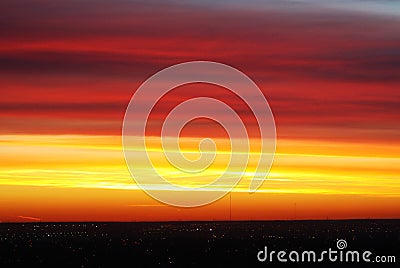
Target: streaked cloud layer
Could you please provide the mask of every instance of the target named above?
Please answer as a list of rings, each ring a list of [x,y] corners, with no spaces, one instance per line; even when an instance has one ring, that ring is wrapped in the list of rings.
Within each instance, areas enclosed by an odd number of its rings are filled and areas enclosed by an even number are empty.
[[[121,120],[127,103],[134,89],[150,75],[167,66],[180,62],[198,59],[220,61],[234,66],[244,71],[258,83],[268,98],[281,128],[291,127],[327,129],[333,125],[345,133],[351,127],[371,138],[375,135],[393,138],[398,130],[398,114],[400,57],[399,50],[400,16],[388,16],[358,11],[350,9],[345,12],[318,5],[309,10],[297,3],[295,9],[283,4],[264,5],[260,10],[231,8],[227,9],[178,4],[170,5],[154,2],[147,4],[128,1],[88,1],[84,3],[73,1],[59,1],[51,4],[45,1],[28,1],[22,6],[11,1],[2,1],[3,10],[0,47],[1,91],[2,95],[1,104],[2,133],[85,133],[119,134]],[[377,134],[368,132],[377,128],[385,130]],[[386,7],[391,10],[393,5],[388,3]],[[61,117],[67,121],[60,124]]]
[[[53,219],[43,210],[29,207],[30,189],[52,187],[67,195],[79,188],[102,192],[103,188],[116,193],[126,189],[140,195],[123,162],[120,141],[121,128],[125,109],[135,89],[152,74],[170,65],[191,60],[208,60],[226,63],[243,71],[258,84],[268,99],[276,120],[278,140],[278,153],[269,181],[265,184],[254,202],[245,198],[249,209],[257,211],[270,194],[281,194],[275,201],[287,205],[287,200],[306,200],[296,195],[311,195],[322,199],[328,196],[362,196],[370,198],[365,204],[376,202],[385,213],[367,211],[362,216],[398,217],[400,192],[399,186],[400,128],[400,5],[395,1],[250,1],[245,4],[240,1],[165,3],[161,1],[50,1],[42,0],[17,2],[1,0],[0,36],[0,147],[2,151],[0,169],[0,193],[11,187],[15,197],[26,196],[14,205],[20,208],[27,204],[27,210],[9,209],[8,215],[15,220],[19,217]],[[254,119],[247,108],[234,96],[221,89],[195,84],[188,90],[178,89],[164,98],[152,115],[149,135],[159,135],[162,120],[171,107],[198,94],[218,98],[236,107],[251,133],[256,138]],[[227,137],[212,124],[203,121],[188,127],[182,135],[188,140],[211,133],[221,140]],[[303,216],[319,218],[327,216],[309,202]],[[125,206],[128,212],[135,207],[128,197],[121,202],[109,197],[108,202]],[[144,195],[135,202],[160,210]],[[352,217],[345,207],[332,214],[338,217]],[[246,176],[235,191],[239,194],[247,189]],[[208,178],[185,178],[184,183],[202,182]],[[79,219],[79,214],[67,214],[64,220]],[[174,179],[183,181],[166,168],[164,172]],[[66,210],[76,208],[76,203],[62,205]],[[244,218],[252,218],[251,214],[238,210]],[[210,218],[205,209],[198,218]],[[176,219],[172,212],[163,219]],[[221,166],[209,172],[221,172]],[[277,213],[275,219],[288,216]],[[364,211],[361,200],[359,211]],[[7,200],[12,203],[11,193]]]

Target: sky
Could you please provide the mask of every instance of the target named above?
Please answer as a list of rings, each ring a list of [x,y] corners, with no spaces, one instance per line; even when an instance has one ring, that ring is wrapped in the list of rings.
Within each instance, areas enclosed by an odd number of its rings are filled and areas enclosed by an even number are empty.
[[[144,221],[179,220],[228,220],[229,216],[229,195],[209,205],[196,208],[180,208],[168,206],[151,198],[138,187],[127,169],[122,148],[122,124],[128,103],[138,87],[153,74],[173,64],[197,60],[220,62],[234,67],[248,75],[259,87],[267,99],[275,118],[277,141],[276,153],[270,174],[256,193],[247,193],[252,172],[247,172],[232,193],[232,220],[387,218],[400,218],[400,90],[400,7],[396,1],[227,1],[180,2],[119,0],[115,1],[56,1],[38,0],[21,3],[5,0],[0,3],[0,138],[0,221]],[[247,107],[236,97],[220,87],[198,84],[176,89],[160,101],[151,116],[146,135],[154,140],[150,148],[158,151],[162,123],[167,113],[180,102],[200,95],[216,98],[235,108],[249,131],[249,142],[256,145],[259,137],[254,119]],[[214,166],[200,176],[181,176],[162,161],[161,153],[154,155],[160,169],[171,181],[184,185],[201,184],[209,181],[224,170],[229,138],[220,125],[208,120],[200,120],[191,122],[181,133],[182,148],[189,155],[198,155],[198,139],[209,137],[215,139],[219,151]],[[220,119],[227,116],[221,112]]]

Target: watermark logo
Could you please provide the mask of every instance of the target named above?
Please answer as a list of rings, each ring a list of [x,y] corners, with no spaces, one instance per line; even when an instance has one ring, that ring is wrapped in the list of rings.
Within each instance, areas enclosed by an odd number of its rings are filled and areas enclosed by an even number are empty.
[[[214,162],[216,157],[216,144],[211,138],[202,139],[199,145],[200,157],[195,160],[187,158],[180,148],[179,136],[183,128],[191,121],[200,118],[206,118],[214,121],[224,128],[229,137],[230,147],[229,163],[224,171],[219,174],[218,178],[207,184],[196,187],[190,187],[172,183],[164,176],[157,158],[153,158],[149,142],[150,137],[146,136],[146,129],[152,109],[174,88],[192,83],[204,83],[223,87],[240,98],[250,109],[257,123],[257,128],[261,136],[257,144],[259,149],[250,153],[256,155],[258,160],[251,174],[249,191],[254,192],[259,188],[268,175],[274,157],[276,142],[275,124],[272,112],[265,97],[259,88],[247,75],[232,67],[221,63],[202,61],[194,61],[178,64],[164,69],[147,79],[137,90],[131,99],[125,114],[122,131],[124,156],[131,175],[142,190],[157,200],[170,205],[182,207],[192,207],[205,205],[221,198],[233,189],[244,175],[249,176],[248,168],[251,143],[246,126],[235,109],[222,100],[203,96],[200,91],[198,97],[184,101],[172,109],[162,124],[161,137],[162,148],[161,152],[174,171],[175,176],[207,175],[207,171]],[[192,107],[203,107],[200,110]]]
[[[341,250],[347,248],[347,244],[346,240],[342,239],[339,239],[336,244],[338,249]]]
[[[277,251],[275,250],[268,251],[268,247],[266,245],[263,250],[260,250],[257,254],[257,260],[260,262],[277,262],[327,262],[358,263],[362,262],[369,263],[369,262],[376,263],[396,263],[396,257],[392,256],[374,255],[371,251],[345,250],[347,247],[347,242],[343,239],[339,239],[336,244],[337,250],[331,248],[318,252],[311,250],[298,251],[294,250],[289,252],[284,250]]]

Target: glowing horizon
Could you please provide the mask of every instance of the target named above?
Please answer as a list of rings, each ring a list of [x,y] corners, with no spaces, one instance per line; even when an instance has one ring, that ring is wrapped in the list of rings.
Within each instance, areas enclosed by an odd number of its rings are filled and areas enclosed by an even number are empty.
[[[386,150],[380,156],[377,152],[392,145],[388,144],[376,145],[375,150],[369,148],[369,155],[361,155],[364,145],[357,143],[337,143],[317,141],[310,142],[286,140],[277,140],[279,145],[271,172],[260,189],[254,194],[248,194],[249,178],[255,174],[244,174],[243,178],[233,190],[233,194],[257,196],[256,201],[247,201],[257,210],[257,204],[268,202],[272,195],[279,201],[279,195],[300,195],[315,196],[318,200],[323,196],[357,196],[356,198],[386,198],[396,200],[400,200],[400,188],[395,179],[400,167],[400,158],[393,152]],[[18,187],[31,188],[44,187],[49,191],[53,188],[64,188],[68,194],[68,189],[88,189],[92,192],[96,189],[130,193],[125,195],[125,199],[129,200],[129,195],[142,195],[140,208],[148,206],[163,208],[168,207],[153,200],[142,192],[131,177],[126,167],[123,156],[120,136],[48,135],[3,135],[0,140],[4,154],[1,160],[4,166],[14,167],[12,170],[0,168],[0,187],[17,187],[13,190],[18,192]],[[25,190],[25,197],[12,206],[17,207],[36,197]],[[177,183],[195,183],[196,176],[185,178],[179,177]],[[126,220],[133,205],[125,207],[128,215],[110,219],[111,221]],[[388,211],[385,217],[398,217],[398,211],[394,209]],[[225,197],[209,207],[226,206]],[[26,216],[49,221],[54,219],[35,214]],[[315,204],[306,204],[309,209],[321,210],[325,204],[321,207]],[[95,195],[99,200],[90,206],[103,206],[101,195]],[[336,147],[335,154],[326,154],[322,151]],[[222,170],[210,170],[207,174],[219,174]],[[208,179],[199,177],[197,183],[205,183]],[[207,219],[207,213],[201,212],[200,219]],[[49,204],[42,203],[42,209],[49,210]],[[135,218],[135,220],[149,220],[146,216]],[[297,198],[298,207],[302,206],[302,198]],[[335,210],[345,212],[347,207],[340,207]],[[302,148],[306,143],[309,147],[307,153]],[[315,213],[312,218],[321,218],[320,213]],[[85,198],[77,196],[76,203]],[[236,215],[241,215],[240,210],[235,210]],[[371,212],[367,217],[375,217]],[[165,173],[174,171],[165,169]],[[169,190],[162,186],[160,190]],[[296,217],[302,218],[301,212]],[[78,206],[76,214],[80,214]],[[71,207],[77,206],[72,202]],[[348,148],[352,148],[350,155]],[[208,189],[216,191],[221,189]],[[78,159],[75,155],[81,155]],[[395,200],[393,204],[396,208]]]

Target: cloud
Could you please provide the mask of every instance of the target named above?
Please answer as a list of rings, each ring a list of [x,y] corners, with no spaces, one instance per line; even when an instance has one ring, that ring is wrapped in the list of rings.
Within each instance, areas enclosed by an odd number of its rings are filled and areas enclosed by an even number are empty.
[[[131,205],[128,206],[132,207],[165,207],[168,205],[158,204],[159,205],[155,204],[135,204]]]
[[[335,1],[331,4],[317,4],[313,1],[292,2],[270,1],[267,6],[255,1],[252,8],[238,8],[239,3],[230,2],[218,6],[193,3],[174,3],[167,5],[160,1],[143,2],[127,1],[62,1],[57,2],[41,1],[26,1],[23,6],[9,0],[0,3],[4,14],[0,20],[0,71],[1,93],[0,108],[3,133],[37,132],[54,133],[80,133],[119,134],[125,108],[136,87],[157,71],[176,63],[193,60],[212,60],[229,64],[243,71],[259,84],[270,103],[280,129],[296,124],[306,127],[323,125],[334,128],[338,126],[387,127],[396,125],[398,110],[393,102],[400,97],[398,91],[400,80],[400,17],[395,15],[387,16],[377,12],[363,12],[356,8],[362,5],[356,1],[346,4]],[[222,93],[204,90],[202,94],[210,92],[234,105],[244,117],[250,120],[251,114],[239,101]],[[187,95],[167,98],[153,118],[160,120],[169,106]],[[390,8],[391,4],[384,2],[381,6]],[[368,5],[372,6],[376,3],[369,0]]]
[[[24,220],[35,221],[41,221],[41,219],[39,218],[27,216],[16,216],[19,218]]]
[[[255,10],[231,9],[227,12],[218,8],[177,4],[167,5],[157,2],[149,4],[124,1],[115,1],[111,7],[108,1],[80,3],[72,1],[59,1],[51,6],[46,2],[33,2],[21,7],[11,3],[4,4],[5,14],[14,14],[3,18],[5,27],[0,30],[3,37],[0,55],[0,71],[10,73],[57,74],[91,76],[124,76],[135,77],[174,63],[196,59],[205,59],[221,61],[236,65],[261,76],[276,79],[289,76],[336,80],[398,80],[396,73],[399,67],[399,41],[397,37],[400,31],[399,19],[355,13],[346,13],[316,8],[319,12],[300,8],[294,9],[283,5],[278,8]],[[378,55],[390,51],[392,55]]]

